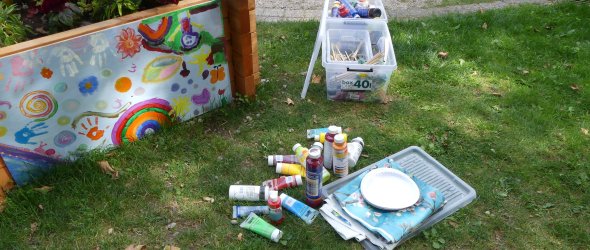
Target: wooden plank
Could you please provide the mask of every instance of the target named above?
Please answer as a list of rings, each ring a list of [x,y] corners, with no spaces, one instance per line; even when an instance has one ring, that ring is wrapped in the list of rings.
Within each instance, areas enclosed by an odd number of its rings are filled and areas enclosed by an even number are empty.
[[[3,195],[5,190],[8,190],[14,186],[14,182],[1,156],[0,157],[0,196],[2,196]]]
[[[253,54],[258,53],[258,49],[257,34],[258,33],[254,32],[252,33],[237,35],[234,34],[232,41],[232,46],[235,53],[238,54],[242,55],[247,54]]]
[[[221,0],[221,5],[222,15],[224,19],[228,17],[229,16],[229,12],[230,4],[229,2],[233,0]]]
[[[244,96],[252,98],[255,98],[256,92],[256,86],[258,81],[259,83],[260,79],[260,75],[261,74],[257,73],[246,77],[237,76],[236,79],[237,79],[236,83],[238,92]]]
[[[182,8],[205,3],[212,2],[212,0],[183,0],[177,5],[171,4],[154,8],[124,16],[89,25],[66,31],[35,39],[13,45],[6,47],[0,48],[0,57],[3,57],[29,50],[40,47],[46,46],[91,33],[107,29],[150,17],[175,11]]]
[[[255,11],[253,10],[247,12],[245,11],[234,11],[230,10],[230,24],[232,33],[234,36],[238,34],[245,34],[257,31],[256,30],[256,20]]]
[[[254,10],[255,8],[255,0],[229,0],[229,4],[231,9],[238,10]],[[260,0],[263,1],[265,0]]]
[[[236,54],[234,50],[233,55],[233,64],[235,67],[235,74],[242,77],[249,76],[253,74],[257,73],[260,71],[259,60],[258,54],[241,55],[237,53]]]
[[[228,18],[224,18],[223,20],[224,30],[224,36],[226,41],[228,41],[230,40],[232,35],[231,36],[230,22]]]

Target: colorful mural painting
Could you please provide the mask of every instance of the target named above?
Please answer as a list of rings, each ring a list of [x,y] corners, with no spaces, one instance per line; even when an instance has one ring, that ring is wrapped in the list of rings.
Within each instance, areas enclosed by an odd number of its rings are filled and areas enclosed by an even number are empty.
[[[73,159],[78,152],[90,149],[115,146],[133,142],[160,129],[193,117],[231,102],[231,83],[223,69],[228,68],[224,47],[224,29],[219,0],[214,0],[146,19],[133,22],[51,45],[0,58],[0,154],[11,176],[18,185],[26,184],[61,160]]]

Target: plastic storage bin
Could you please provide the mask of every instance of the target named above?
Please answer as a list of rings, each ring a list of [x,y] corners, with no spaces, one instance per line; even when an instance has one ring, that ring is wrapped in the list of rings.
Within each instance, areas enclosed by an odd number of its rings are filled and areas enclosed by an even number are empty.
[[[391,75],[397,67],[395,56],[390,34],[386,22],[367,21],[360,19],[353,19],[347,20],[343,19],[341,20],[326,20],[326,35],[322,44],[322,64],[326,71],[326,76],[327,98],[331,100],[343,100],[369,102],[382,102],[386,100],[387,89]],[[363,41],[367,42],[371,45],[366,47],[367,53],[369,57],[366,61],[346,62],[337,62],[332,59],[332,48],[333,44],[344,44],[346,39],[350,40]]]
[[[356,11],[361,12],[370,11],[367,9],[377,9],[381,16],[372,18],[362,17],[359,19],[366,20],[375,20],[387,22],[388,20],[386,12],[383,4],[381,0],[366,0],[367,4],[368,4],[368,8],[364,7],[355,8]],[[326,11],[326,17],[330,20],[340,19],[341,20],[351,19],[354,17],[341,17],[339,14],[339,11],[336,11],[338,14],[335,18],[333,15],[333,8],[335,7],[334,2],[340,0],[324,0],[329,2],[328,7]],[[355,7],[357,3],[362,2],[357,0],[348,0],[348,3]],[[371,10],[372,13],[375,13],[375,10]]]
[[[422,231],[439,222],[473,201],[476,197],[476,191],[469,185],[420,148],[416,146],[412,146],[392,155],[388,157],[407,169],[408,173],[414,175],[429,184],[437,188],[445,194],[446,204],[439,211],[427,219],[413,232],[400,241],[398,245],[407,240],[417,235]],[[372,167],[374,165],[370,165],[350,174],[327,185],[322,188],[322,197],[326,198],[352,179]],[[378,249],[374,245],[367,240],[361,242],[365,249]]]
[[[327,59],[328,62],[333,63],[353,64],[357,64],[368,61],[373,56],[369,34],[368,30],[346,30],[332,29],[327,31],[327,50],[330,55]]]

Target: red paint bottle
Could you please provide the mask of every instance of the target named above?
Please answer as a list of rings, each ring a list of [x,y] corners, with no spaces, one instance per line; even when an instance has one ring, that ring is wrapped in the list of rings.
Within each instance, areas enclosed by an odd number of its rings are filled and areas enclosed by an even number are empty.
[[[267,204],[269,208],[269,214],[268,214],[271,220],[271,223],[275,225],[279,225],[283,222],[284,218],[282,211],[281,200],[279,196],[278,195],[278,191],[271,191],[270,194]]]
[[[311,207],[317,208],[317,207],[321,206],[323,202],[321,198],[322,183],[323,167],[323,160],[321,154],[321,150],[318,148],[312,148],[309,153],[306,162],[306,203]]]

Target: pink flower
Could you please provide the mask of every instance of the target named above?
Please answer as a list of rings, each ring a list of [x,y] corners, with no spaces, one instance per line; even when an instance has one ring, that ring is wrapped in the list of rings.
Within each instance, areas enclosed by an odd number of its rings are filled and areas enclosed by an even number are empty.
[[[142,39],[141,35],[136,34],[132,28],[128,28],[121,30],[120,35],[116,36],[117,42],[118,40],[117,47],[117,52],[123,54],[122,60],[127,57],[132,57],[136,54],[140,52]]]
[[[430,198],[435,199],[436,199],[437,196],[435,192],[429,192],[428,194]]]

